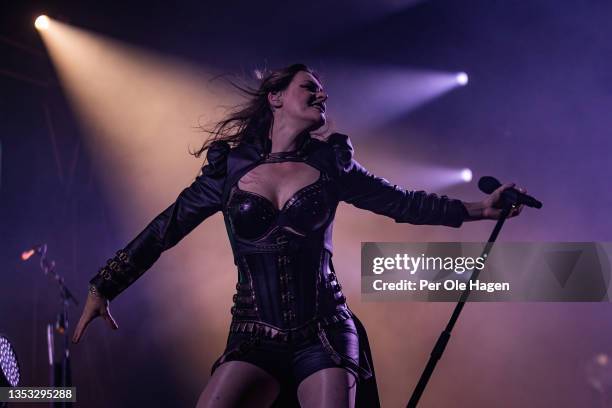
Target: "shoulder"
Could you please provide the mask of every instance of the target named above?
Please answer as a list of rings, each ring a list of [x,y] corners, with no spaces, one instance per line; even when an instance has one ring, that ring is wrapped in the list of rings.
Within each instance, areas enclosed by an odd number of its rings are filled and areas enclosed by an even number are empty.
[[[353,147],[350,139],[348,135],[343,134],[339,133],[333,133],[325,137],[311,137],[311,143],[321,148],[326,148],[331,149],[335,151],[353,151]]]
[[[354,152],[353,146],[350,139],[346,134],[335,133],[329,136],[327,143],[329,143],[335,152],[338,159],[342,162],[348,163],[352,160]]]
[[[225,176],[227,172],[227,161],[231,148],[228,142],[221,140],[213,141],[207,151],[206,158],[206,163],[202,170],[202,175],[218,178]]]
[[[304,152],[308,158],[306,159],[314,166],[325,171],[330,175],[339,176],[349,170],[352,164],[353,148],[348,136],[340,133],[334,133],[325,138],[317,137],[311,137]]]
[[[329,160],[333,161],[338,167],[346,170],[351,164],[353,158],[354,150],[349,136],[339,133],[334,133],[323,139],[314,139],[321,149],[328,151]]]

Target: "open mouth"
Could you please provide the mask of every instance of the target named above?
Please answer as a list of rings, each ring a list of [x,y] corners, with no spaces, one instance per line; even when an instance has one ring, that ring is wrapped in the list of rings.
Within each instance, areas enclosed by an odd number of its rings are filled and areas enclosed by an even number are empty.
[[[318,109],[321,113],[325,113],[326,108],[324,103],[313,103],[311,106]]]

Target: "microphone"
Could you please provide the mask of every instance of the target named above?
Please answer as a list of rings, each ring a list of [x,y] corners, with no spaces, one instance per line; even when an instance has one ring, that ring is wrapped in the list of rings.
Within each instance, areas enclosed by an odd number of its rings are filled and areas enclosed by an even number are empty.
[[[509,188],[502,192],[502,199],[507,202],[513,204],[521,204],[538,209],[542,207],[542,203],[533,197],[523,193],[514,188]],[[485,176],[479,179],[478,185],[479,189],[486,194],[490,194],[501,186],[501,183],[493,177],[489,176]]]
[[[47,244],[42,244],[37,246],[36,246],[25,251],[21,253],[21,260],[26,261],[36,254],[41,254],[47,251]]]

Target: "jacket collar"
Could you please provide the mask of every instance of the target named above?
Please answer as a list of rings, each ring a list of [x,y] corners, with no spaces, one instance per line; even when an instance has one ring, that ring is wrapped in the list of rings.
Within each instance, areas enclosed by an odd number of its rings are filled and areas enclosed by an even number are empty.
[[[269,137],[255,137],[248,141],[242,142],[249,145],[256,150],[261,157],[266,157],[270,155],[272,143]],[[309,148],[312,144],[313,140],[309,132],[304,132],[298,136],[296,155],[301,155],[307,152]]]

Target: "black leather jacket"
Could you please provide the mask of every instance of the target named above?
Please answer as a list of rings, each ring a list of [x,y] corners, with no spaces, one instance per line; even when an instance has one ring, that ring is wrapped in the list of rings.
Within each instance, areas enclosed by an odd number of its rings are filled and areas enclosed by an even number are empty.
[[[326,143],[304,135],[297,151],[270,155],[268,145],[244,142],[232,150],[226,142],[214,142],[207,153],[207,165],[193,183],[181,193],[175,202],[158,216],[90,281],[102,295],[111,300],[138,278],[157,260],[163,251],[172,247],[206,218],[219,211],[223,213],[238,272],[237,292],[234,296],[231,331],[263,333],[271,337],[305,334],[316,325],[325,325],[351,316],[339,283],[330,265],[333,220],[338,203],[344,201],[364,209],[393,218],[397,222],[460,227],[467,213],[462,202],[419,191],[407,191],[371,174],[353,159],[353,149],[348,136],[333,133]],[[264,162],[299,161],[318,169],[321,175],[316,182],[300,190],[279,210],[265,197],[238,189],[238,180],[250,170]]]

